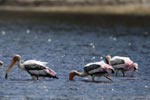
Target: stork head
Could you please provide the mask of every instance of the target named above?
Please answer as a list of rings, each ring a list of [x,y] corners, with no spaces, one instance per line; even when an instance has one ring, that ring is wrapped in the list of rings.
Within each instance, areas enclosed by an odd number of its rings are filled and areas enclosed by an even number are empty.
[[[21,56],[17,54],[15,54],[13,58],[16,62],[17,61],[21,60]]]
[[[105,61],[107,64],[111,64],[110,63],[111,56],[110,55],[106,55],[105,57]]]
[[[76,70],[72,70],[71,72],[70,70],[69,76],[69,80],[73,80],[74,76],[78,75],[77,74],[77,71]]]
[[[17,61],[21,60],[21,56],[17,54],[15,55],[14,56],[11,61],[12,62],[8,65],[5,75],[5,79],[7,79],[9,71],[10,71],[13,66],[16,62]]]

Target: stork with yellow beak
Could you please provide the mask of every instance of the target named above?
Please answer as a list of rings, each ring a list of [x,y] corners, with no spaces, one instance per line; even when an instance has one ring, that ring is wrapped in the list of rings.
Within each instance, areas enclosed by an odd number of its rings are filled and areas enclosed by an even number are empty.
[[[125,72],[128,71],[132,71],[132,76],[134,76],[134,72],[138,69],[138,64],[136,63],[128,57],[117,56],[111,57],[110,55],[106,55],[105,57],[105,61],[108,65],[109,64],[115,69],[116,73],[115,73],[117,77],[118,72],[121,71],[123,75],[124,76],[125,76]]]
[[[47,62],[43,62],[35,60],[28,60],[23,63],[21,61],[21,56],[17,54],[12,58],[12,60],[7,69],[5,75],[5,79],[9,78],[8,77],[8,74],[15,63],[18,62],[18,67],[21,69],[25,70],[31,75],[32,79],[38,79],[38,77],[44,77],[57,78],[56,73],[56,72],[48,67],[47,66]]]
[[[92,77],[92,81],[95,81],[95,77],[97,76],[101,77],[99,76],[103,76],[108,79],[112,81],[112,80],[109,76],[110,73],[114,74],[112,73],[114,73],[114,69],[111,65],[107,64],[103,61],[98,61],[100,62],[95,62],[86,64],[84,67],[82,72],[80,72],[76,70],[74,70],[70,71],[69,76],[69,80],[74,80],[72,79],[76,76],[85,77],[89,75]]]

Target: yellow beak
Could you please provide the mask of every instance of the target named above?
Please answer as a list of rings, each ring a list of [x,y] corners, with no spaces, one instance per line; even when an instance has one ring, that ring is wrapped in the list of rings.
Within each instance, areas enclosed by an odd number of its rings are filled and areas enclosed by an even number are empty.
[[[17,61],[13,59],[12,60],[7,69],[5,75],[5,79],[9,78],[8,77],[8,74],[11,69],[15,63]]]

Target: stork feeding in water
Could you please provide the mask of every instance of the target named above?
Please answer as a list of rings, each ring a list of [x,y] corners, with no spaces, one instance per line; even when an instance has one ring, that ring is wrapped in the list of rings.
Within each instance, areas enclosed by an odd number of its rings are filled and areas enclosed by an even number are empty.
[[[115,75],[116,74],[117,77],[118,71],[121,71],[123,75],[124,76],[125,76],[125,72],[128,71],[132,71],[132,75],[133,77],[134,73],[138,68],[138,64],[132,61],[129,57],[125,57],[117,56],[111,57],[110,55],[106,55],[105,58],[106,63],[112,65],[110,66],[114,66],[113,67],[116,71]]]
[[[85,65],[82,72],[77,72],[79,71],[75,70],[70,71],[69,76],[69,80],[73,80],[74,76],[86,77],[86,76],[90,75],[92,77],[92,81],[96,81],[94,80],[96,76],[103,76],[112,81],[112,80],[109,76],[110,73],[114,73],[114,69],[111,65],[107,64],[103,61],[101,61],[99,62],[89,63]]]
[[[25,70],[31,75],[32,79],[37,79],[38,81],[38,77],[47,77],[59,79],[58,78],[56,75],[56,72],[51,69],[50,68],[46,66],[47,62],[43,62],[35,60],[28,60],[23,63],[21,61],[21,56],[17,54],[12,58],[12,60],[7,69],[5,75],[5,79],[9,78],[8,77],[8,74],[11,69],[16,62],[18,62],[18,67],[21,69]]]

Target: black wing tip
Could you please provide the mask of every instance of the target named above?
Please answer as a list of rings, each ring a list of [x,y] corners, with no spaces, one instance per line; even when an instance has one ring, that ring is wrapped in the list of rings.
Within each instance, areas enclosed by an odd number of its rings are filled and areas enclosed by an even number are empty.
[[[56,76],[55,76],[52,78],[58,79],[60,79]]]
[[[115,74],[115,71],[113,69],[111,73],[114,74]]]

